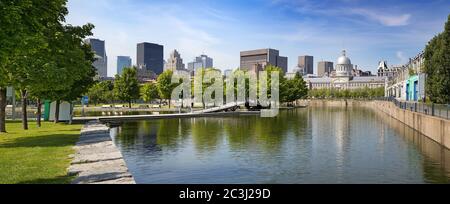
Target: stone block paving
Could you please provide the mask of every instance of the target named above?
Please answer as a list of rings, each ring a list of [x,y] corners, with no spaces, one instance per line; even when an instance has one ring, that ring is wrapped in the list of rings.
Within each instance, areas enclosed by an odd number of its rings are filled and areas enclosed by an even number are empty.
[[[74,148],[75,148],[76,152],[73,156],[73,160],[69,169],[69,174],[78,176],[71,182],[74,184],[135,184],[134,178],[129,172],[125,162],[121,153],[114,144],[110,136],[108,127],[98,122],[89,122],[82,128],[80,139]]]

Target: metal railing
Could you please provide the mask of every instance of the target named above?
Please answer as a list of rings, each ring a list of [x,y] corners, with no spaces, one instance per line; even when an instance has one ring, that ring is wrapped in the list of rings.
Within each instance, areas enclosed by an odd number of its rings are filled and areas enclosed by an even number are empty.
[[[400,101],[395,98],[385,98],[384,100],[390,101],[394,103],[398,108],[411,111],[433,116],[446,119],[450,119],[450,104],[443,104],[427,103],[411,101]]]

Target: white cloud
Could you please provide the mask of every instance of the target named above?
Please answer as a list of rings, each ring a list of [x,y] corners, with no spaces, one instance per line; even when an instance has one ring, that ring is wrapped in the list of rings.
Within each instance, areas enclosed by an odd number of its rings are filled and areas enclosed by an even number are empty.
[[[165,58],[168,58],[169,54],[172,50],[177,49],[181,54],[185,64],[191,61],[197,56],[203,53],[213,57],[215,66],[224,69],[228,69],[230,65],[230,55],[226,53],[226,49],[221,48],[224,44],[222,39],[217,36],[218,35],[210,30],[217,29],[217,25],[223,25],[224,22],[233,21],[234,19],[223,14],[220,10],[214,9],[210,10],[206,13],[197,13],[194,11],[186,13],[186,10],[176,4],[151,4],[141,5],[131,4],[125,0],[117,1],[106,0],[96,1],[79,0],[69,2],[69,12],[68,22],[77,25],[84,24],[90,22],[97,26],[94,31],[94,37],[99,38],[106,41],[106,47],[108,58],[108,75],[113,76],[116,72],[116,57],[124,55],[132,58],[134,65],[136,62],[136,44],[142,42],[150,42],[164,45]],[[97,8],[106,8],[106,10],[100,10]]]
[[[405,64],[407,61],[408,60],[407,57],[405,57],[404,53],[401,51],[397,51],[396,54],[397,59],[398,59],[400,64]]]
[[[183,1],[177,4],[170,1],[149,2],[126,0],[101,0],[97,1],[83,0],[70,0],[69,5],[69,13],[68,22],[78,25],[90,22],[96,25],[95,37],[106,40],[107,52],[109,60],[109,76],[116,72],[116,55],[130,55],[135,64],[136,54],[136,44],[140,42],[151,42],[164,45],[165,59],[173,49],[177,49],[181,54],[185,64],[191,61],[194,57],[204,53],[212,57],[217,68],[224,69],[236,68],[239,64],[239,52],[243,50],[270,47],[280,50],[280,54],[289,57],[289,67],[295,66],[298,55],[307,54],[313,55],[318,59],[333,60],[338,56],[341,49],[346,48],[352,55],[352,60],[364,67],[374,67],[381,56],[393,61],[402,60],[404,56],[412,56],[435,32],[436,28],[441,29],[441,24],[430,29],[430,21],[419,18],[415,12],[414,26],[396,27],[394,33],[392,28],[384,26],[397,26],[411,24],[411,14],[395,12],[395,8],[378,8],[343,6],[328,6],[324,3],[317,3],[307,0],[290,1],[284,0],[274,0],[270,6],[276,6],[281,14],[268,18],[263,9],[250,12],[216,7],[212,4],[192,5]],[[285,14],[284,9],[299,13],[294,16]],[[392,50],[404,50],[404,52],[393,54]],[[284,17],[279,19],[279,15]]]
[[[357,8],[359,9],[351,9],[352,14],[357,14],[378,22],[386,26],[404,26],[409,24],[409,21],[411,17],[411,14],[389,15],[379,12],[375,12],[367,9],[363,9]]]

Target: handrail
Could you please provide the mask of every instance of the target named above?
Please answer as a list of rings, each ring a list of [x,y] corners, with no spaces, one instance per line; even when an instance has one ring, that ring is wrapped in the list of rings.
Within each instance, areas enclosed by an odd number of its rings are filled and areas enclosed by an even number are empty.
[[[401,109],[407,110],[437,117],[446,119],[450,119],[450,104],[441,104],[431,103],[429,104],[421,102],[411,101],[401,101],[393,97],[387,97],[382,100],[389,101],[395,104],[395,106]]]

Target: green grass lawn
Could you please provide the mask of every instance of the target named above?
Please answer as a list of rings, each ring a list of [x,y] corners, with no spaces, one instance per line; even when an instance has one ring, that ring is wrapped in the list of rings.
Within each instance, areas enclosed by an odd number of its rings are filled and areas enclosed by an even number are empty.
[[[41,128],[37,128],[34,122],[29,121],[30,130],[26,131],[22,130],[21,122],[7,122],[6,126],[8,133],[0,133],[0,184],[33,183],[47,183],[51,184],[62,183],[69,183],[73,177],[67,175],[67,170],[71,161],[69,155],[74,153],[73,147],[78,140],[80,133],[81,125],[76,125],[54,124],[50,122],[44,122]]]

